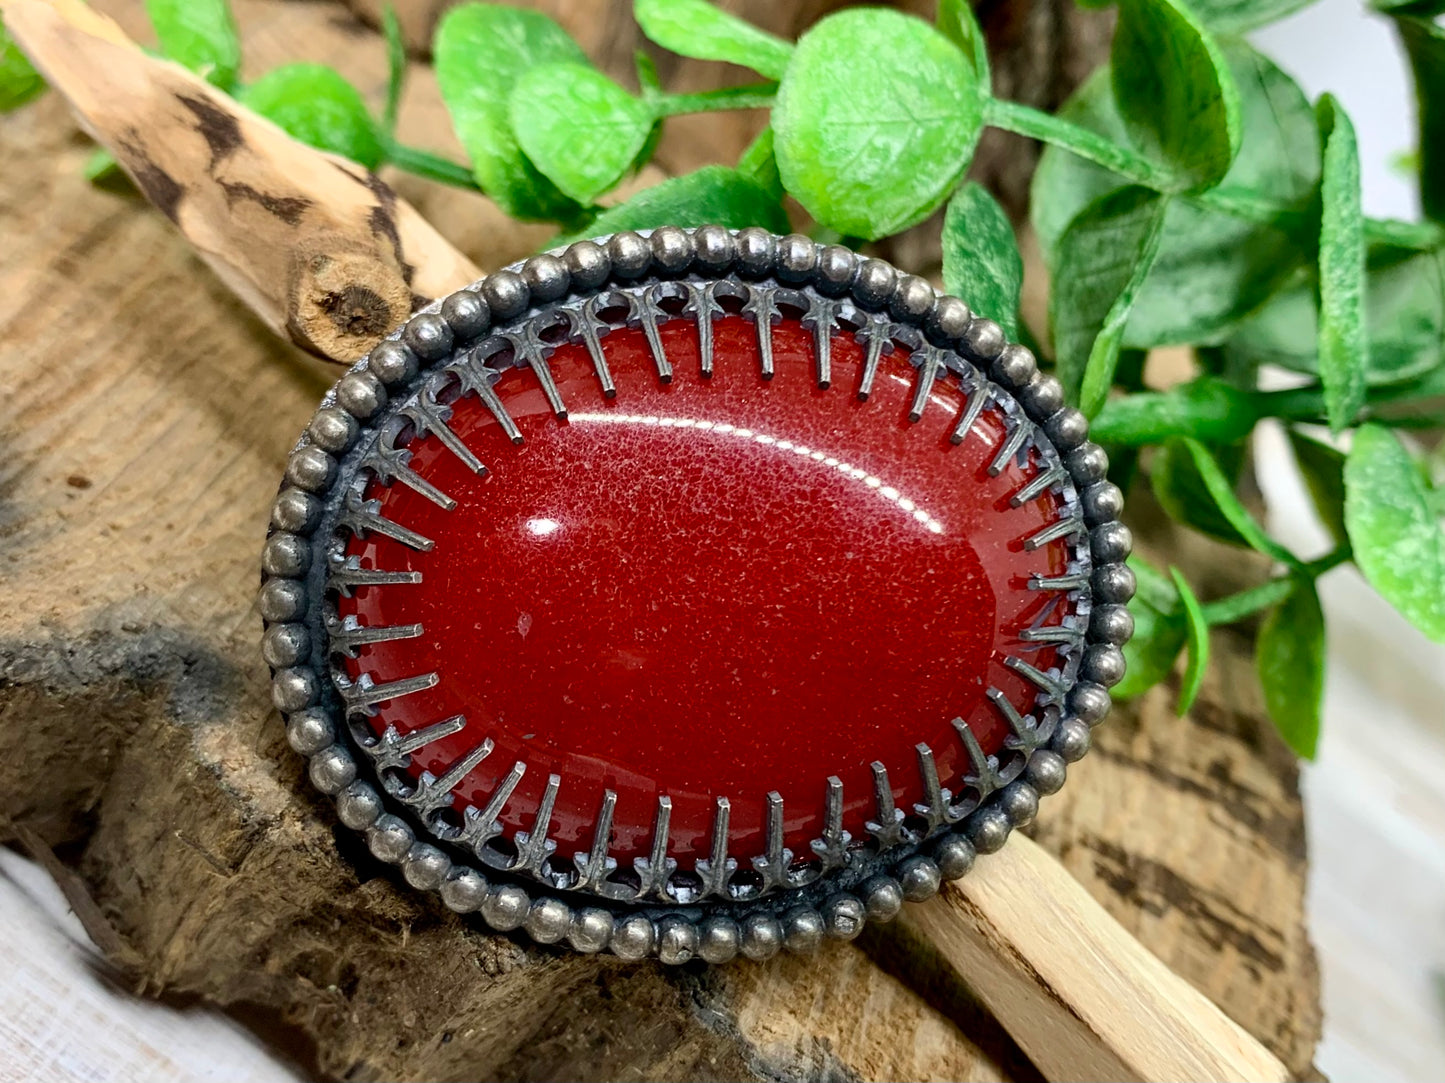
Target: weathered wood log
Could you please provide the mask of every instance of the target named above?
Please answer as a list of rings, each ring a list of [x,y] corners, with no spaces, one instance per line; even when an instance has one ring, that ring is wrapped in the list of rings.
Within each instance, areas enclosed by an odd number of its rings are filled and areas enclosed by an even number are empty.
[[[900,926],[829,948],[817,960],[673,972],[533,949],[459,919],[401,885],[334,827],[332,812],[298,785],[301,765],[285,748],[255,655],[255,553],[284,456],[328,378],[316,364],[297,363],[206,275],[157,215],[84,185],[80,149],[54,100],[0,121],[0,155],[19,166],[0,175],[0,235],[14,239],[0,262],[5,410],[6,606],[0,614],[0,816],[27,828],[76,867],[139,985],[195,994],[283,1022],[324,1074],[357,1078],[815,1078],[1032,1078],[1033,1067],[933,948]],[[1164,689],[1113,719],[1063,795],[1046,803],[1038,837],[1128,929],[1275,1051],[1295,1074],[1305,1072],[1318,1030],[1318,988],[1301,916],[1303,839],[1293,762],[1263,720],[1242,644],[1221,636],[1216,667],[1192,717],[1175,721]],[[342,31],[295,33],[297,14],[334,7],[244,4],[242,25],[270,18],[313,58],[345,60],[357,47]],[[1180,547],[1154,523],[1135,521],[1220,590],[1249,569]]]

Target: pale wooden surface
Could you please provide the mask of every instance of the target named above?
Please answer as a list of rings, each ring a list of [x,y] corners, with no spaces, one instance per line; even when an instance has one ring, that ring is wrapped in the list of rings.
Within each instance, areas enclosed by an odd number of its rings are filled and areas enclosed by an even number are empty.
[[[0,176],[0,233],[17,238],[0,265],[0,332],[7,336],[4,475],[10,525],[0,639],[4,644],[4,814],[67,846],[108,919],[140,961],[146,987],[206,996],[222,1004],[262,1003],[315,1045],[315,1066],[334,1075],[435,1077],[636,1073],[643,1063],[648,1077],[848,1074],[866,1078],[1027,1078],[1032,1069],[935,955],[899,928],[828,949],[818,961],[680,974],[548,955],[488,936],[336,853],[329,812],[296,793],[298,764],[283,748],[254,653],[254,553],[283,455],[325,385],[316,367],[275,344],[205,273],[158,215],[85,185],[77,168],[85,153],[52,100],[0,122],[2,153],[26,169]],[[1299,911],[1304,855],[1293,764],[1265,725],[1238,645],[1220,644],[1221,664],[1193,719],[1174,721],[1164,689],[1100,733],[1101,745],[1061,797],[1046,804],[1040,838],[1126,926],[1281,1055],[1296,1073],[1306,1071],[1318,1026],[1313,960]],[[242,20],[321,57],[330,31],[336,59],[371,90],[380,71],[322,3],[288,9],[256,1],[242,7]],[[530,247],[524,236],[490,233],[500,250]],[[117,14],[135,21],[135,5],[115,4]],[[435,88],[418,82],[423,109]]]

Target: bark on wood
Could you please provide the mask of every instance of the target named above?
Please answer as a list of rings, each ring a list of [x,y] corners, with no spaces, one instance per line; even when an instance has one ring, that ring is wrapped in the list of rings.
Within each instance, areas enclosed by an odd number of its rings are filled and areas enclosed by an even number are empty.
[[[900,925],[806,961],[675,971],[534,949],[451,915],[374,863],[308,790],[268,703],[252,602],[258,545],[285,454],[331,377],[319,363],[298,360],[196,263],[185,242],[146,206],[88,187],[79,174],[85,153],[54,97],[0,121],[0,279],[0,376],[8,390],[0,414],[0,512],[6,533],[0,649],[0,817],[25,827],[79,871],[138,987],[199,995],[280,1027],[323,1074],[351,1078],[1036,1078],[1036,1071],[935,949]],[[1306,1071],[1318,1032],[1318,983],[1302,917],[1304,842],[1294,763],[1263,718],[1244,645],[1223,634],[1199,707],[1176,721],[1169,687],[1114,716],[1062,795],[1045,802],[1037,837],[1126,928],[1275,1052],[1295,1075]],[[349,67],[366,54],[329,4],[285,5],[252,0],[237,6],[259,65],[303,55]],[[1134,525],[1220,592],[1251,572],[1239,559],[1185,547],[1135,511]],[[531,247],[524,233],[495,234],[498,253]],[[129,28],[139,5],[110,5]]]

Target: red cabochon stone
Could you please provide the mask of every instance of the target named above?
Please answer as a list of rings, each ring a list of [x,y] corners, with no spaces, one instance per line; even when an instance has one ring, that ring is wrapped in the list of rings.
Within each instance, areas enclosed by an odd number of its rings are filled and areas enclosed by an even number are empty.
[[[1012,509],[1007,498],[1040,470],[1036,460],[987,474],[1004,432],[999,413],[986,410],[961,446],[948,441],[964,400],[952,380],[939,382],[919,423],[906,420],[915,374],[902,351],[884,359],[870,400],[856,399],[863,352],[850,335],[832,340],[834,388],[817,389],[811,333],[792,320],[774,328],[776,376],[762,380],[754,326],[738,316],[715,321],[716,375],[701,378],[697,334],[690,319],[666,322],[661,334],[677,378],[661,385],[641,331],[616,330],[604,342],[619,394],[605,400],[583,346],[562,345],[549,362],[571,416],[556,420],[530,372],[510,371],[496,388],[526,438],[514,447],[477,398],[456,401],[451,427],[490,469],[479,478],[435,438],[413,440],[411,467],[458,502],[447,512],[401,484],[370,487],[386,516],[436,541],[424,554],[375,534],[347,545],[365,567],[419,571],[422,583],[361,589],[336,604],[365,625],[422,624],[423,636],[364,647],[347,668],[381,683],[435,670],[436,687],[380,704],[369,725],[406,732],[460,713],[465,729],[416,753],[413,768],[437,774],[486,737],[496,749],[456,788],[457,807],[484,805],[494,787],[520,760],[526,773],[500,818],[509,831],[530,829],[549,774],[562,779],[549,832],[563,858],[587,849],[605,788],[618,794],[611,852],[621,859],[648,853],[658,795],[672,797],[669,854],[685,864],[707,855],[715,797],[731,799],[730,854],[762,853],[766,795],[782,794],[787,845],[802,855],[821,830],[828,776],[843,781],[845,829],[860,839],[874,810],[870,763],[885,764],[900,809],[922,799],[915,746],[930,745],[945,786],[957,787],[968,761],[950,720],[964,717],[987,752],[999,749],[1009,731],[984,690],[997,686],[1026,714],[1037,690],[1002,663],[1013,654],[1046,671],[1058,662],[1051,647],[1018,639],[1020,628],[1062,622],[1070,604],[1059,594],[1026,590],[1030,575],[1064,573],[1069,549],[1063,541],[1025,552],[1022,540],[1058,517],[1053,493]]]

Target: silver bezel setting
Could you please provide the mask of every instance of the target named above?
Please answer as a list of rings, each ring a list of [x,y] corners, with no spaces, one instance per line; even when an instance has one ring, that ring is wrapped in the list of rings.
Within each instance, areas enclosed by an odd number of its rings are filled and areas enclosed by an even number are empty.
[[[970,870],[977,854],[1000,849],[1012,829],[1033,820],[1040,797],[1055,792],[1107,713],[1133,623],[1126,607],[1134,587],[1119,490],[1106,480],[1107,458],[1087,437],[1087,424],[1024,347],[1007,343],[998,325],[885,263],[801,236],[708,227],[619,233],[522,260],[420,310],[336,383],[291,454],[263,553],[263,651],[292,748],[308,758],[312,783],[335,800],[340,821],[365,835],[370,852],[459,913],[477,913],[497,931],[525,930],[536,942],[679,964],[695,957],[714,962],[812,950],[825,937],[848,939]],[[427,542],[365,506],[356,483],[374,475],[409,486],[439,503],[449,499],[412,473],[374,419],[397,409],[460,456],[471,454],[445,427],[450,409],[425,392],[430,380],[458,378],[520,439],[490,385],[490,359],[506,352],[504,367],[530,370],[559,417],[567,412],[548,371],[535,317],[558,320],[567,339],[587,346],[604,395],[611,381],[599,342],[613,326],[639,326],[656,343],[657,322],[683,315],[710,329],[722,289],[757,326],[766,374],[771,322],[785,303],[816,331],[819,386],[832,381],[826,345],[833,333],[851,331],[868,347],[860,393],[865,395],[880,354],[904,344],[916,372],[915,401],[922,403],[936,380],[957,380],[968,399],[957,433],[989,403],[1009,418],[1008,455],[1036,448],[1065,507],[1048,540],[1069,539],[1073,555],[1067,575],[1030,586],[1070,593],[1081,625],[1059,646],[1063,667],[1045,674],[1018,658],[1008,662],[1039,689],[1032,714],[995,701],[1013,731],[1007,757],[982,755],[966,726],[956,723],[973,765],[954,794],[940,784],[928,747],[919,745],[919,768],[927,800],[909,821],[894,807],[886,771],[875,765],[875,817],[866,840],[850,840],[841,828],[841,784],[830,778],[824,832],[801,868],[783,845],[781,798],[769,803],[767,851],[744,862],[726,850],[728,799],[718,798],[712,857],[684,871],[666,854],[668,804],[661,798],[653,826],[663,843],[624,885],[608,881],[617,863],[597,843],[564,874],[552,867],[545,815],[503,869],[479,844],[465,858],[429,817],[456,781],[426,777],[409,793],[385,779],[428,734],[374,738],[348,719],[379,694],[331,666],[333,654],[367,640],[328,611],[327,592],[389,575],[350,568],[336,558],[337,529],[379,530],[415,546]],[[597,298],[625,307],[626,322],[599,321]],[[738,867],[755,871],[762,889],[731,889]],[[480,746],[456,765],[462,774],[491,749]],[[672,375],[659,345],[653,352],[660,380]],[[454,732],[444,719],[427,730]]]

